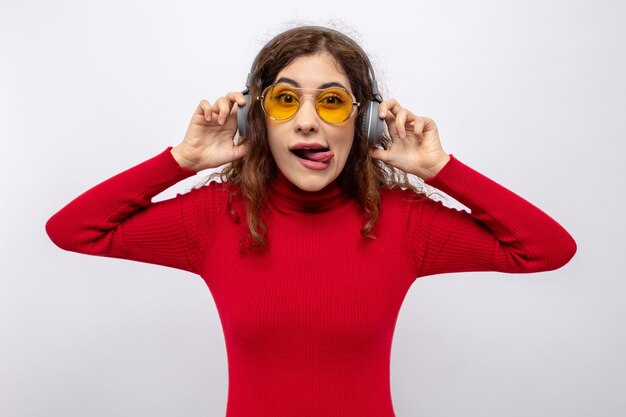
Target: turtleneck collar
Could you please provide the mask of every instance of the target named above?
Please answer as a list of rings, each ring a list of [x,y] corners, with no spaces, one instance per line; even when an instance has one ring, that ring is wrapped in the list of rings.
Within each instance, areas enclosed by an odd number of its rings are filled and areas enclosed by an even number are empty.
[[[299,188],[288,180],[279,169],[278,174],[275,180],[270,186],[268,190],[268,202],[283,212],[291,211],[311,213],[328,211],[337,206],[343,204],[350,199],[341,189],[335,180],[321,190],[312,192],[305,191]]]

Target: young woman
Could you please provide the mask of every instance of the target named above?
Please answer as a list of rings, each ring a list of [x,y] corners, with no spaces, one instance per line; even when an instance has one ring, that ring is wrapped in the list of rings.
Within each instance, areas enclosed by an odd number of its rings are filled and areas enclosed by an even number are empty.
[[[417,277],[441,273],[486,270],[519,273],[552,270],[566,264],[576,251],[575,242],[561,226],[533,205],[460,162],[442,149],[435,121],[413,114],[394,100],[381,101],[367,56],[352,40],[337,31],[316,27],[300,27],[279,34],[262,49],[255,60],[244,93],[232,92],[212,103],[200,101],[181,143],[85,192],[52,217],[47,224],[48,235],[59,247],[82,253],[128,259],[179,268],[198,274],[205,280],[215,300],[224,331],[229,361],[228,416],[393,416],[389,377],[391,344],[397,315],[408,290]],[[221,167],[220,179],[169,200],[152,203],[151,198],[179,181],[205,169]],[[447,208],[421,194],[405,180],[410,173],[467,205],[471,213]],[[389,135],[377,131],[384,122]]]

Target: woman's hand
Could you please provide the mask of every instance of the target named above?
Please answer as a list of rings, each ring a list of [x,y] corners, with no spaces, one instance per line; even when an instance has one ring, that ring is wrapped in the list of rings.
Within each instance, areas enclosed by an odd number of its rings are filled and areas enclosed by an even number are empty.
[[[202,100],[194,113],[182,142],[171,150],[173,156],[180,165],[197,172],[209,168],[215,168],[243,157],[248,149],[246,145],[235,145],[233,141],[237,128],[237,106],[245,106],[246,100],[242,92],[232,92],[220,98],[212,105],[206,100]]]
[[[387,149],[376,148],[371,151],[372,157],[387,163],[407,173],[413,174],[425,180],[434,176],[449,161],[450,157],[442,148],[436,124],[432,119],[417,116],[405,109],[395,100],[391,99],[381,103],[379,107],[379,116],[385,119],[388,127],[392,142],[391,146]]]

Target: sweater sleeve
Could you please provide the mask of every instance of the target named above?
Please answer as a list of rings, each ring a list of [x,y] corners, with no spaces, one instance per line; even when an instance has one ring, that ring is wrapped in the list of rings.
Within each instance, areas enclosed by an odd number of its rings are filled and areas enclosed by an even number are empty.
[[[472,271],[496,271],[514,273],[523,273],[553,270],[565,265],[576,253],[576,243],[567,231],[548,215],[524,199],[467,166],[453,157],[437,175],[425,182],[446,193],[470,209],[471,213],[461,210],[450,209],[429,199],[420,212],[418,224],[413,225],[415,243],[414,248],[418,248],[419,266],[419,276],[441,273]]]
[[[178,182],[196,173],[182,167],[175,161],[169,148],[158,155],[99,184],[79,196],[51,217],[46,224],[46,231],[53,242],[62,249],[87,254],[127,259],[167,266],[194,272],[198,269],[200,249],[199,223],[203,214],[200,192],[196,189],[168,200],[152,203],[153,197]]]

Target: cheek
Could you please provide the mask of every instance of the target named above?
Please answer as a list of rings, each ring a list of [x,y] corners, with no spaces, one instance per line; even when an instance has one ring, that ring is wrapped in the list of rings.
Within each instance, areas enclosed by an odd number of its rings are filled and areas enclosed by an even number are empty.
[[[341,157],[344,162],[348,159],[355,139],[354,134],[355,136],[355,131],[354,127],[350,127],[342,136],[340,140]]]
[[[267,134],[267,138],[268,144],[272,155],[275,160],[277,156],[277,152],[281,147],[280,138],[285,136],[280,133],[280,129],[275,126],[268,124],[266,130]]]

